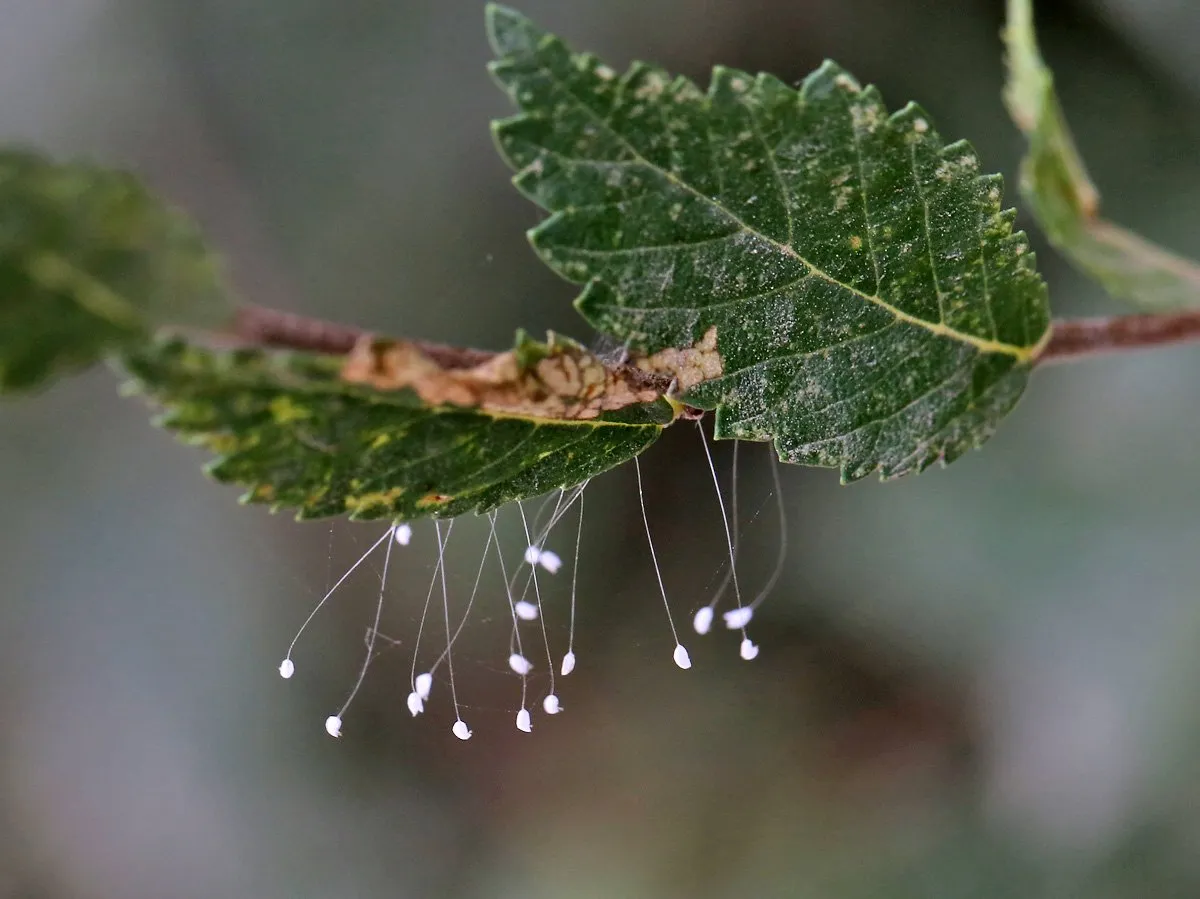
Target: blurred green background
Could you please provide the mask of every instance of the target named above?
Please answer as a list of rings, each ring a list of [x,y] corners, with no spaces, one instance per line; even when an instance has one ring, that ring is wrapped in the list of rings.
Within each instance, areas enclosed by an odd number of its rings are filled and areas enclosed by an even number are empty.
[[[535,716],[532,736],[513,729],[520,683],[506,668],[508,625],[498,575],[493,574],[456,654],[459,695],[475,738],[453,739],[447,684],[439,678],[428,713],[414,722],[405,709],[411,646],[432,565],[433,527],[419,524],[413,546],[394,555],[383,632],[402,641],[377,659],[337,742],[321,729],[354,681],[378,586],[378,563],[350,581],[301,641],[291,682],[274,670],[297,626],[333,579],[379,534],[379,526],[299,524],[239,505],[199,473],[202,456],[171,441],[103,370],[0,408],[0,897],[118,897],[1112,897],[1200,895],[1200,531],[1196,348],[1181,348],[1044,370],[986,451],[903,483],[838,486],[831,471],[784,471],[791,548],[785,577],[751,628],[763,654],[745,664],[730,633],[687,637],[695,668],[677,671],[627,468],[600,479],[587,493],[575,673],[558,687],[565,713]],[[410,336],[500,349],[519,325],[589,337],[569,305],[574,291],[544,270],[522,238],[539,214],[515,193],[489,139],[488,118],[510,112],[484,72],[488,55],[479,0],[6,0],[0,42],[0,137],[133,168],[202,221],[246,299]],[[702,80],[717,61],[797,81],[828,55],[881,88],[892,107],[917,98],[948,137],[967,136],[1012,185],[1021,143],[1002,110],[999,0],[636,0],[525,0],[524,12],[616,65],[644,57]],[[1080,0],[1040,5],[1044,47],[1110,215],[1177,249],[1200,256],[1200,7],[1190,0]],[[676,617],[684,626],[720,578],[724,533],[694,429],[681,427],[646,455],[647,501]],[[767,578],[776,545],[765,449],[743,447],[742,575],[749,592]],[[1056,314],[1087,314],[1116,308],[1041,246]],[[463,521],[450,548],[451,588],[460,604],[474,577],[484,531]],[[567,612],[561,574],[546,601],[556,655],[565,648]],[[573,526],[564,523],[549,545],[568,557]],[[503,525],[511,548],[520,524],[510,509]],[[718,446],[726,479],[731,448]]]

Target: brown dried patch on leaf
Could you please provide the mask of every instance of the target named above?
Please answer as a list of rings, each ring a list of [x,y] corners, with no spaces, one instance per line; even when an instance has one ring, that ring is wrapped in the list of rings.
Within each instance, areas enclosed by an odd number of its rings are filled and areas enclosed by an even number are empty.
[[[723,376],[724,362],[717,348],[717,330],[714,326],[709,328],[699,342],[689,348],[678,349],[668,348],[647,357],[635,360],[634,364],[644,371],[671,378],[675,381],[675,390],[681,393],[702,382]]]
[[[603,413],[657,400],[663,395],[664,383],[631,366],[611,367],[577,344],[557,339],[552,333],[539,358],[523,366],[516,351],[495,354],[465,366],[446,367],[418,344],[401,340],[360,339],[348,355],[341,374],[348,383],[364,384],[380,390],[412,389],[425,402],[432,406],[449,405],[482,409],[492,413],[553,420],[590,420]]]

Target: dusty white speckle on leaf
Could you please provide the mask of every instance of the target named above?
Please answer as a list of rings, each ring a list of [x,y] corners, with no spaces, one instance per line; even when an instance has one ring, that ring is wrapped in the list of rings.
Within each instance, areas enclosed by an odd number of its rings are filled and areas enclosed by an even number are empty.
[[[831,186],[835,188],[843,186],[849,181],[853,174],[853,170],[851,166],[847,165],[841,168],[836,176],[831,181]]]
[[[874,131],[878,126],[881,118],[879,109],[875,105],[859,102],[850,107],[852,122],[856,131]]]
[[[637,89],[634,95],[640,99],[652,99],[656,98],[662,94],[666,86],[666,79],[659,73],[655,72],[648,75],[643,82]]]

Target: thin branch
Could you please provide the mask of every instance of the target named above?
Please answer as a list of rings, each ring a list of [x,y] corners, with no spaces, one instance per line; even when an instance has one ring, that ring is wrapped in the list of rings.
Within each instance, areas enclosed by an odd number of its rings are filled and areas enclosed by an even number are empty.
[[[1039,363],[1056,363],[1114,352],[1150,348],[1200,340],[1200,309],[1186,312],[1054,320],[1052,339],[1038,359]],[[348,354],[359,340],[370,337],[372,333],[363,329],[258,306],[247,306],[239,310],[232,329],[232,336],[240,342],[252,345],[340,355]],[[452,347],[442,344],[419,342],[421,350],[444,368],[465,368],[478,365],[495,355],[484,351]]]
[[[233,336],[240,341],[256,346],[292,349],[326,354],[343,355],[350,352],[357,341],[367,333],[361,329],[264,307],[250,305],[238,308],[232,328]]]
[[[250,305],[239,308],[233,323],[231,336],[239,342],[254,346],[288,349],[335,355],[348,355],[360,340],[371,337],[372,333],[364,329],[264,307]],[[428,357],[446,369],[474,367],[492,358],[495,353],[420,341],[411,341]]]
[[[1038,363],[1071,361],[1081,358],[1114,352],[1150,348],[1200,340],[1200,309],[1176,313],[1148,314],[1108,317],[1056,320],[1053,324],[1053,333],[1049,344],[1038,359]]]

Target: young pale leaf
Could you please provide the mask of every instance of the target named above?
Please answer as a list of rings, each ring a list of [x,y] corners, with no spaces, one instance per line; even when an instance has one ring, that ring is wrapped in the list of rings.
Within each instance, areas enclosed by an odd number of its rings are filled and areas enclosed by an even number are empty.
[[[887,478],[950,460],[985,440],[1021,395],[1032,364],[1049,336],[1048,301],[1024,234],[1012,232],[1013,212],[1001,210],[1001,177],[980,174],[976,153],[965,141],[943,146],[927,115],[913,104],[889,116],[878,93],[827,62],[795,91],[773,77],[717,68],[706,94],[689,81],[640,63],[621,76],[589,55],[577,55],[514,11],[491,5],[488,12],[494,75],[522,112],[493,126],[498,148],[515,169],[517,187],[553,215],[530,233],[541,259],[566,278],[587,285],[576,304],[591,324],[644,353],[687,348],[706,364],[678,372],[684,402],[717,412],[716,436],[772,440],[785,461],[838,467],[847,481],[878,470]]]
[[[554,339],[547,345],[522,339],[514,351],[503,354],[469,354],[468,365],[444,366],[411,343],[379,341],[345,357],[249,350],[215,351],[176,340],[152,342],[124,359],[133,392],[141,392],[166,410],[158,421],[187,440],[219,454],[207,471],[218,480],[249,487],[242,500],[295,511],[301,519],[348,514],[355,519],[410,519],[478,512],[578,483],[635,457],[655,441],[674,414],[669,403],[656,397],[662,388],[621,392],[631,381],[613,375],[606,383],[591,375],[599,361],[568,340]]]
[[[1008,76],[1005,97],[1012,118],[1029,139],[1029,151],[1022,165],[1022,191],[1051,242],[1082,270],[1112,294],[1150,310],[1167,310],[1200,305],[1200,266],[1098,217],[1100,195],[1090,180],[1075,145],[1053,85],[1053,76],[1040,55],[1033,23],[1032,0],[1009,0],[1006,33]]]
[[[0,392],[35,387],[57,373],[90,364],[106,354],[146,339],[152,327],[164,324],[218,327],[232,312],[214,264],[192,223],[154,198],[130,175],[78,165],[57,165],[29,152],[0,151]]]

